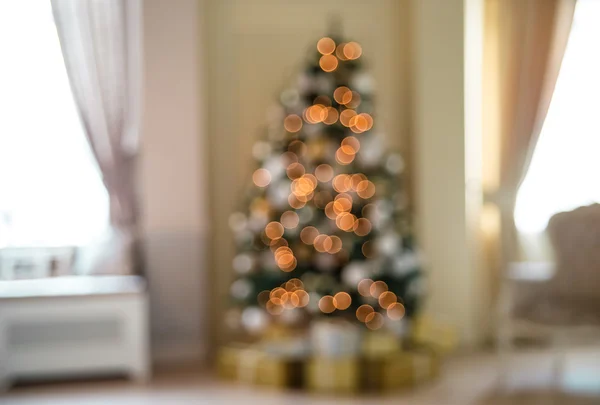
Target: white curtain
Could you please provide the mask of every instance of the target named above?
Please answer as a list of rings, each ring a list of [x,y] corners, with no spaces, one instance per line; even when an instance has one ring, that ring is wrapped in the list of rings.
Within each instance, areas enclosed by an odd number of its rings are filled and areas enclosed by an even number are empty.
[[[84,130],[101,172],[103,181],[109,194],[110,212],[110,221],[116,237],[111,240],[112,260],[117,256],[130,256],[137,234],[137,211],[135,173],[135,160],[137,152],[139,125],[139,110],[137,60],[136,27],[131,24],[137,20],[130,14],[136,11],[134,1],[120,0],[52,0],[52,8],[70,84]],[[119,269],[118,272],[128,272],[132,269]],[[119,267],[123,267],[123,261],[119,257]],[[111,273],[116,269],[108,269]]]

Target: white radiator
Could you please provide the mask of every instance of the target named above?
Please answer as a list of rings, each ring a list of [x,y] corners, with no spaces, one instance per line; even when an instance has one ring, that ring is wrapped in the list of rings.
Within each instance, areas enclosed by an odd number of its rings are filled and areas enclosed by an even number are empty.
[[[61,378],[118,374],[126,373],[134,379],[145,381],[149,376],[148,306],[145,284],[143,278],[131,276],[100,276],[84,277],[80,276],[30,280],[0,281],[0,387],[9,387],[17,378]]]

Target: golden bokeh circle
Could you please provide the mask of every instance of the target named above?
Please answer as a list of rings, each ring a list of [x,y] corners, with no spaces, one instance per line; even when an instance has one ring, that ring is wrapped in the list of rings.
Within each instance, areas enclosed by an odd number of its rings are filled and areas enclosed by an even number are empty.
[[[337,68],[338,64],[338,59],[333,55],[328,54],[330,55],[324,55],[320,58],[319,63],[320,66],[323,71],[327,72],[331,72],[335,70]]]
[[[321,164],[315,168],[315,175],[318,180],[322,182],[326,182],[330,181],[333,177],[334,173],[333,169],[330,165],[326,164]]]
[[[382,315],[377,312],[373,312],[366,316],[365,323],[366,325],[369,329],[374,330],[380,329],[383,325],[384,323],[384,319]]]
[[[261,187],[265,187],[270,184],[271,180],[271,176],[270,172],[266,169],[262,168],[258,168],[253,174],[253,181],[256,186]]]
[[[358,293],[364,297],[371,297],[370,292],[370,288],[373,283],[373,280],[369,279],[363,279],[358,283],[357,287]]]
[[[362,54],[362,47],[356,42],[348,42],[350,43],[345,44],[343,48],[343,53],[346,58],[350,60],[354,60],[359,58]]]
[[[319,232],[316,227],[310,226],[303,228],[300,233],[300,237],[303,243],[310,245],[314,243],[315,238],[319,235]]]
[[[378,297],[379,304],[382,308],[387,309],[393,304],[397,303],[397,295],[390,291],[385,291]]]
[[[334,296],[333,303],[336,309],[340,310],[344,310],[350,307],[352,301],[350,296],[348,293],[344,292],[339,292]]]
[[[331,313],[335,311],[334,301],[334,297],[329,295],[327,295],[322,297],[319,301],[318,305],[320,310],[324,313]]]
[[[302,126],[302,120],[298,115],[294,114],[289,114],[284,120],[284,127],[288,132],[295,133],[301,130]]]
[[[353,117],[357,115],[356,111],[351,109],[346,109],[341,112],[339,117],[340,123],[346,127],[350,127],[350,121]]]
[[[398,302],[391,304],[387,309],[387,315],[390,319],[395,320],[401,320],[404,316],[406,311],[404,305]]]
[[[388,287],[386,283],[382,281],[375,281],[370,287],[369,291],[371,296],[378,299],[384,292],[388,291]]]
[[[277,239],[282,237],[284,232],[284,228],[282,224],[276,221],[273,221],[266,225],[265,229],[265,233],[267,237],[273,240],[273,239]]]
[[[349,88],[345,86],[340,86],[334,90],[333,96],[335,101],[339,104],[344,105],[342,104],[346,104],[346,94],[349,93],[350,95],[350,100],[351,98],[351,92]]]
[[[299,217],[297,213],[293,211],[287,211],[282,214],[280,219],[281,223],[284,227],[284,228],[291,229],[295,228],[299,223]]]
[[[328,55],[333,53],[336,49],[336,45],[334,40],[328,37],[322,37],[317,43],[317,50],[323,55]]]
[[[358,236],[365,236],[370,232],[372,227],[371,223],[368,219],[364,218],[359,218],[354,224],[353,229],[354,233]]]
[[[364,304],[359,307],[356,311],[356,315],[357,319],[361,322],[365,322],[367,318],[370,314],[374,312],[374,310],[370,305]]]

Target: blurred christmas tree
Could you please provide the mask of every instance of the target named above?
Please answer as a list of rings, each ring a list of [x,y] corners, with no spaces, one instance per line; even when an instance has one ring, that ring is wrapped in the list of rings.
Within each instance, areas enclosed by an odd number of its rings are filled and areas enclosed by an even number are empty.
[[[230,225],[234,232],[238,252],[232,263],[237,277],[230,288],[234,304],[225,319],[229,326],[256,333],[273,321],[294,324],[324,316],[341,317],[364,324],[371,329],[378,329],[387,324],[393,328],[403,316],[412,317],[422,296],[423,284],[420,262],[412,234],[406,193],[400,176],[405,166],[399,154],[386,153],[374,113],[372,79],[361,67],[362,47],[356,42],[346,43],[327,37],[319,40],[314,53],[292,87],[282,91],[278,105],[269,112],[268,140],[256,142],[252,151],[260,167],[254,171],[247,195],[247,211],[231,214]]]

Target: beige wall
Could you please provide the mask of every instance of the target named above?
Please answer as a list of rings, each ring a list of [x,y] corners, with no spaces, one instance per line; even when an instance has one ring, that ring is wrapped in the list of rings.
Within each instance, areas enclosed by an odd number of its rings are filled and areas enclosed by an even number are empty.
[[[144,95],[140,174],[142,185],[142,221],[146,252],[145,261],[150,286],[152,335],[154,357],[158,361],[188,360],[200,356],[204,348],[206,281],[206,237],[208,228],[206,210],[206,170],[204,157],[207,153],[202,131],[199,51],[202,45],[199,33],[199,3],[195,0],[144,0],[143,5],[143,38],[144,70],[143,91]]]
[[[472,220],[480,204],[479,174],[480,166],[476,161],[480,157],[481,115],[478,110],[481,100],[480,70],[477,66],[481,59],[480,38],[481,10],[474,1],[454,0],[412,0],[413,29],[414,103],[415,180],[417,216],[420,242],[427,256],[430,275],[430,298],[427,308],[430,313],[455,325],[464,345],[471,345],[480,341],[482,331],[481,294],[481,282],[478,270],[477,243],[477,223]]]

